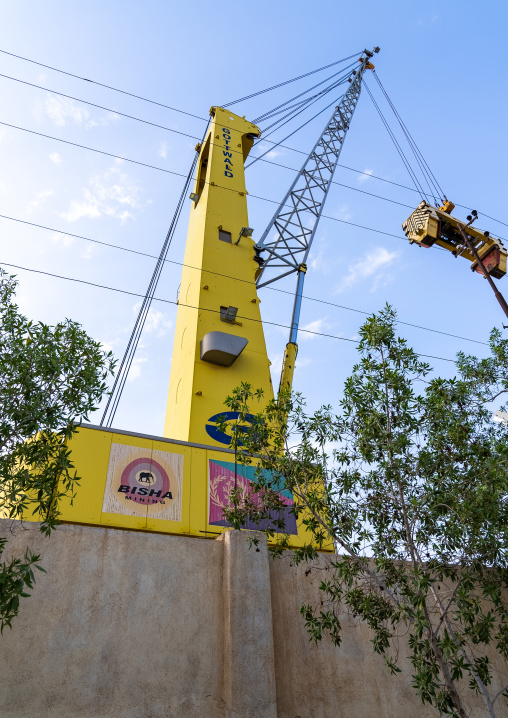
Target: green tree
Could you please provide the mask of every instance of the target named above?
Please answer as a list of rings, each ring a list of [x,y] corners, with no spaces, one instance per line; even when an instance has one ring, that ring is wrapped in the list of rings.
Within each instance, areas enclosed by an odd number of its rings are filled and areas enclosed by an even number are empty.
[[[29,518],[40,521],[40,530],[48,536],[58,522],[60,498],[72,495],[79,480],[73,465],[68,443],[77,430],[82,419],[87,419],[90,412],[97,407],[107,388],[106,379],[115,366],[112,354],[102,350],[101,345],[90,338],[78,323],[68,319],[53,326],[31,321],[22,315],[14,302],[17,280],[0,269],[0,516],[14,519]],[[0,563],[0,630],[10,625],[18,610],[20,597],[27,596],[34,583],[33,568],[44,569],[38,564],[40,557],[27,550],[24,559],[13,559]],[[0,557],[4,554],[7,538],[0,540]]]
[[[269,519],[281,511],[280,487],[293,491],[297,521],[306,526],[312,539],[294,552],[294,563],[316,558],[318,549],[333,540],[337,551],[321,587],[321,601],[301,608],[310,637],[317,642],[327,633],[338,646],[341,642],[341,616],[346,612],[371,628],[373,649],[383,657],[390,673],[400,672],[398,647],[403,633],[410,654],[412,685],[422,701],[435,707],[440,714],[468,717],[469,690],[482,697],[488,716],[506,715],[508,703],[508,676],[498,668],[508,657],[508,444],[508,427],[492,420],[493,402],[508,391],[508,341],[495,329],[490,335],[490,356],[484,360],[458,353],[455,379],[433,378],[430,367],[395,333],[396,315],[389,306],[367,320],[360,331],[359,360],[346,382],[338,416],[327,406],[308,416],[301,396],[282,396],[248,422],[241,422],[251,412],[255,396],[248,384],[243,384],[225,401],[229,409],[240,412],[240,422],[233,429],[233,443],[239,463],[250,464],[255,453],[260,461],[252,496],[233,491],[225,515],[237,529],[249,519],[267,524],[274,557],[287,548],[289,537],[280,533],[282,520]]]

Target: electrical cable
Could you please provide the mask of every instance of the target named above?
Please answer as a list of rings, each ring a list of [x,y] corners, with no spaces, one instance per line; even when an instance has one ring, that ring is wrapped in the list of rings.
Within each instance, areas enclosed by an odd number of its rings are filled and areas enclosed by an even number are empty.
[[[7,51],[0,48],[0,53],[16,58],[73,78],[78,79],[133,98],[186,115],[208,123],[208,119],[200,116],[160,102],[129,92],[113,86],[86,78],[78,75]],[[346,61],[362,53],[355,53],[355,54],[331,64],[324,66],[313,71],[258,92],[250,96],[236,100],[231,104],[235,104],[243,100],[269,91],[276,88],[290,83],[302,78]]]
[[[0,125],[10,127],[25,132],[73,146],[110,157],[152,169],[175,176],[184,178],[187,176],[182,173],[153,165],[129,158],[118,155],[70,141],[8,123],[0,121]],[[341,222],[390,236],[400,238],[399,235],[385,232],[353,223],[326,215],[322,215],[323,218]],[[249,197],[276,204],[280,203],[276,200],[269,199],[253,194],[249,194]],[[219,185],[214,186],[231,191],[237,192],[229,187]],[[250,167],[253,162],[246,166],[246,168]],[[393,199],[388,201],[396,202]],[[261,156],[256,159],[261,159]],[[210,184],[206,181],[205,184]]]
[[[115,87],[74,74],[22,56],[0,49],[0,53],[14,57],[38,66],[46,68],[61,74],[93,84],[103,88],[117,92],[143,101],[152,104],[201,120],[206,122],[207,119],[189,112],[185,111],[179,109],[165,104]]]
[[[20,219],[15,218],[0,214],[0,218],[9,220],[64,235],[94,243],[110,248],[119,250],[157,260],[157,256],[148,253],[80,235],[70,233],[60,230]],[[423,330],[444,335],[461,340],[468,341],[488,346],[488,343],[478,340],[407,322],[397,319],[397,323]],[[250,284],[253,282],[243,279],[211,270],[207,270],[166,258],[164,261],[167,263],[203,272],[216,276]],[[369,316],[373,313],[362,310],[334,303],[329,301],[306,295],[302,295],[302,298],[326,305],[359,313]],[[273,291],[288,295],[293,297],[295,292],[293,292],[269,285],[263,288]]]
[[[172,128],[145,120],[128,114],[119,112],[110,108],[92,103],[82,99],[52,90],[47,90],[48,92],[92,106],[115,114],[139,122],[187,137],[194,140],[200,141],[200,137],[176,130]],[[412,206],[401,203],[394,200],[376,195],[345,184],[332,181],[335,184],[376,197],[405,207],[412,208]],[[47,88],[31,83],[0,73],[0,77],[24,84],[42,90],[46,90]],[[294,172],[298,172],[298,169],[269,160],[263,159],[263,155],[259,157],[253,157],[254,160],[259,159],[264,162],[276,166],[287,169]],[[368,176],[388,182],[391,182],[366,173]],[[243,155],[242,151],[234,150],[232,147],[230,151]],[[346,167],[352,171],[359,172],[361,171]],[[272,143],[278,147],[280,143]],[[404,187],[402,184],[397,186]],[[407,189],[414,189],[405,187]],[[302,125],[299,129],[305,125]]]
[[[143,297],[144,295],[126,290],[124,290],[80,279],[58,275],[54,273],[34,269],[10,263],[0,261],[0,266],[4,265],[30,272],[79,283],[136,297]],[[220,314],[220,310],[211,309],[207,308],[184,304],[180,302],[159,298],[154,296],[153,300],[172,305]],[[357,340],[307,329],[299,328],[299,332],[302,332],[313,335],[326,337],[358,344],[361,343]],[[290,329],[290,326],[274,322],[255,319],[243,316],[237,315],[237,318],[245,320],[283,328]],[[436,359],[455,363],[454,359],[445,358],[432,355],[418,354],[422,357]]]
[[[181,135],[199,141],[199,136],[187,133],[125,113],[73,96],[10,76],[0,73],[1,77],[45,91],[95,107],[141,123]],[[275,146],[260,156],[250,156],[255,162],[260,158],[263,162],[298,172],[298,170],[263,158],[269,152],[278,147],[306,156],[309,153],[281,144],[287,139],[295,134],[312,120],[309,120],[285,138],[277,142],[266,139],[262,137],[259,142],[261,143],[265,141]],[[337,166],[367,177],[374,179],[414,192],[419,192],[419,190],[367,172],[341,164]],[[484,212],[478,211],[479,214],[506,227],[508,223],[493,217]],[[365,192],[376,197],[411,208],[411,205],[406,205],[381,196]],[[333,181],[333,183],[358,191],[362,191],[348,185]],[[454,203],[458,207],[469,210],[471,206],[462,205],[458,203]],[[205,121],[205,118],[197,118]],[[232,152],[238,152],[232,148]],[[59,138],[52,138],[59,141]]]

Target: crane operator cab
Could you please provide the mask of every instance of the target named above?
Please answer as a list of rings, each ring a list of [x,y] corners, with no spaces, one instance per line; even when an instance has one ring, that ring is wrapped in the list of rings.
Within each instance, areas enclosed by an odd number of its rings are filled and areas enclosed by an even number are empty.
[[[458,227],[461,226],[467,233],[486,269],[491,276],[500,279],[506,274],[507,266],[507,252],[500,240],[490,236],[488,231],[483,232],[471,226],[464,228],[464,223],[450,215],[455,205],[448,200],[439,208],[422,201],[402,226],[405,233],[410,242],[426,248],[436,244],[450,251],[455,257],[462,256],[472,262],[471,270],[483,274],[474,256],[466,245]]]

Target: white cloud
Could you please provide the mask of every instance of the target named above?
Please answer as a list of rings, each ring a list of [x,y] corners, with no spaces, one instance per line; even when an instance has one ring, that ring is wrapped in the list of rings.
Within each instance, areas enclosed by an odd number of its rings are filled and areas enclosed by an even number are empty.
[[[36,198],[29,203],[27,210],[29,214],[35,209],[43,205],[46,199],[54,194],[54,190],[48,190],[37,193]]]
[[[148,361],[148,357],[138,357],[140,356],[134,358],[126,381],[130,382],[140,377],[143,364]]]
[[[86,121],[89,117],[89,113],[87,109],[73,103],[72,100],[65,98],[59,98],[52,96],[46,97],[45,109],[48,116],[57,126],[64,126],[69,119],[79,125]]]
[[[349,266],[348,272],[337,289],[339,292],[349,288],[360,281],[371,278],[373,279],[372,292],[392,281],[392,276],[386,273],[386,269],[399,257],[400,253],[399,251],[390,252],[382,246],[368,253],[358,262]]]
[[[83,259],[87,260],[92,258],[98,252],[98,248],[96,244],[90,243],[89,242],[83,250],[82,250],[80,255]]]
[[[50,153],[49,157],[51,161],[52,162],[57,165],[62,163],[62,159],[59,153],[56,152],[51,154]]]
[[[120,118],[120,116],[114,112],[109,112],[102,117],[97,119],[89,120],[86,124],[85,128],[88,130],[94,127],[103,126],[109,125],[110,123],[118,121]]]
[[[52,236],[52,240],[54,243],[59,244],[65,247],[68,247],[72,245],[74,241],[74,238],[62,233],[58,233]]]
[[[369,180],[373,173],[373,169],[365,169],[363,173],[359,175],[358,180],[359,183],[363,183]]]
[[[167,318],[164,313],[152,307],[151,307],[148,313],[144,327],[144,331],[148,334],[155,334],[159,338],[163,337],[173,325],[173,321]],[[137,316],[141,306],[141,302],[137,302],[133,307],[133,313]]]
[[[347,205],[342,204],[337,207],[333,213],[333,216],[339,219],[344,221],[348,221],[352,218],[352,214],[351,214]]]
[[[300,340],[315,339],[318,334],[328,329],[329,327],[328,323],[326,322],[326,318],[320,318],[301,327],[301,332],[299,335]]]
[[[274,159],[285,154],[283,150],[275,149],[270,149],[272,145],[261,143],[255,147],[256,156],[260,156],[263,155],[268,158]],[[264,153],[268,153],[265,155]]]
[[[85,129],[89,129],[100,126],[104,126],[119,120],[119,115],[114,112],[109,111],[103,116],[96,119],[90,119],[90,113],[86,108],[79,105],[67,98],[62,98],[50,95],[46,98],[45,105],[45,110],[47,115],[56,125],[61,126],[66,125],[68,120],[74,122],[78,125],[84,125]]]
[[[168,143],[163,141],[160,145],[159,150],[159,155],[161,158],[166,159],[167,155],[168,147]]]
[[[134,218],[133,210],[141,208],[142,204],[140,198],[140,188],[131,181],[126,173],[121,172],[120,167],[116,166],[107,170],[104,174],[91,177],[88,188],[83,189],[84,198],[80,200],[72,200],[68,211],[59,215],[71,223],[83,217],[94,219],[104,215],[119,219],[123,223],[130,218]]]

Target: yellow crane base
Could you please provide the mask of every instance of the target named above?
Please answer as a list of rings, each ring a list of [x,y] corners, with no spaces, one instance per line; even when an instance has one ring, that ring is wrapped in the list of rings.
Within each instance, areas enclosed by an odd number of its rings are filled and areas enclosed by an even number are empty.
[[[234,450],[90,425],[82,425],[70,443],[71,457],[80,480],[74,499],[64,498],[59,502],[60,520],[65,523],[81,524],[209,538],[215,538],[230,527],[222,513],[235,482]],[[296,520],[290,509],[294,502],[290,492],[282,492],[287,508],[285,515],[287,532],[291,538],[291,546],[296,547],[311,539],[304,526],[296,524]],[[247,491],[254,476],[254,468],[237,465],[237,483]],[[243,528],[254,530],[265,528],[251,523]],[[29,510],[26,520],[38,520]],[[332,545],[319,550],[334,551]]]

